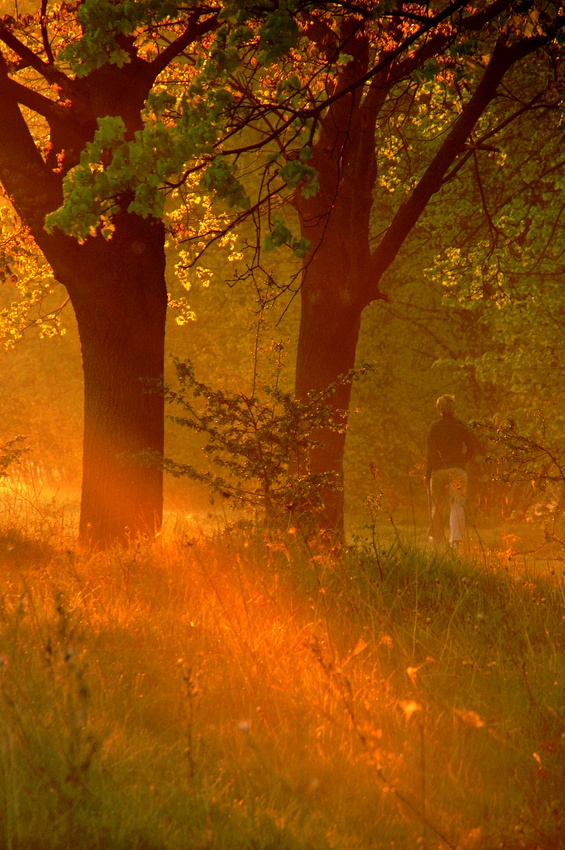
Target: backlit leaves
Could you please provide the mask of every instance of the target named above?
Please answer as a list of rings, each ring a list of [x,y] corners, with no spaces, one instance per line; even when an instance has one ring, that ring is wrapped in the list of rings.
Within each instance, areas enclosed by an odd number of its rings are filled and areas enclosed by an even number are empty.
[[[289,247],[296,256],[300,258],[306,257],[310,249],[310,244],[307,239],[295,237],[282,219],[275,216],[273,219],[272,228],[265,240],[265,251],[271,252],[283,246]]]
[[[267,15],[261,31],[260,43],[263,49],[262,60],[268,62],[277,59],[287,54],[290,49],[296,45],[299,33],[298,26],[295,19],[291,15],[286,3],[281,2],[276,9]]]
[[[117,3],[112,0],[86,0],[79,5],[77,13],[83,34],[81,40],[70,44],[61,51],[58,58],[62,62],[69,62],[77,77],[84,77],[94,70],[109,62],[120,67],[129,62],[131,58],[123,37],[134,37],[140,28],[176,18],[179,4],[168,0],[125,0]]]
[[[21,456],[30,449],[25,444],[26,437],[18,436],[0,444],[0,479],[6,477],[8,473],[9,467],[18,462]]]
[[[247,208],[250,204],[249,198],[243,186],[236,176],[233,167],[224,159],[215,159],[207,168],[200,181],[200,185],[203,191],[214,193],[220,200],[225,200],[229,207]]]
[[[10,349],[22,338],[25,331],[32,327],[39,331],[40,336],[48,337],[64,333],[64,328],[60,325],[60,307],[53,309],[45,306],[54,292],[55,283],[49,266],[34,244],[28,232],[6,204],[0,208],[0,299],[5,306],[0,310],[0,343],[6,350]]]
[[[318,174],[315,168],[307,164],[311,156],[311,150],[306,147],[300,150],[297,158],[292,158],[279,170],[279,176],[289,188],[295,188],[300,186],[300,191],[303,197],[307,198],[316,195],[319,190]]]

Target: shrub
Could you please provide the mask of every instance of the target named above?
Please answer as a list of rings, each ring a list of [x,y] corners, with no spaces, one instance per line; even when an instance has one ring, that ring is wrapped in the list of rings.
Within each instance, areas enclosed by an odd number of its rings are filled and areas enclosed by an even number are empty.
[[[7,477],[9,466],[18,461],[22,454],[24,454],[29,449],[24,445],[26,438],[22,436],[18,436],[0,445],[0,478]]]
[[[280,387],[280,360],[277,366],[274,385],[256,386],[250,394],[213,388],[197,380],[191,361],[174,360],[180,388],[176,391],[166,389],[166,400],[182,408],[183,415],[170,417],[172,421],[203,435],[206,440],[203,451],[210,462],[219,472],[201,470],[190,464],[182,464],[170,459],[165,460],[165,470],[175,476],[187,476],[208,486],[211,492],[233,500],[237,506],[257,508],[271,526],[283,524],[293,517],[299,520],[312,515],[319,506],[324,492],[342,486],[334,472],[313,473],[310,466],[311,450],[319,444],[319,436],[322,431],[341,431],[347,428],[341,412],[332,409],[330,401],[337,387],[365,373],[366,367],[350,372],[321,392],[311,392],[306,401],[300,401]]]

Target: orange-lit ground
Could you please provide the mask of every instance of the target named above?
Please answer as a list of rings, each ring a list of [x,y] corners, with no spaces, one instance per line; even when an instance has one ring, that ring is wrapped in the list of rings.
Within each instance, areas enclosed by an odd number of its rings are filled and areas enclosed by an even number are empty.
[[[549,843],[558,832],[563,790],[562,685],[565,671],[562,567],[555,557],[542,569],[509,570],[508,552],[460,560],[423,551],[404,541],[382,541],[382,582],[373,555],[361,548],[339,563],[314,548],[303,548],[294,534],[268,539],[244,529],[213,533],[194,517],[170,518],[160,542],[97,554],[80,553],[43,515],[24,533],[8,522],[0,535],[0,640],[4,829],[13,846],[24,846],[51,824],[55,848],[65,840],[80,848],[100,835],[147,836],[148,846],[203,847],[283,846],[293,848],[490,847],[501,841],[524,841],[504,846],[553,847],[535,842],[542,831]]]

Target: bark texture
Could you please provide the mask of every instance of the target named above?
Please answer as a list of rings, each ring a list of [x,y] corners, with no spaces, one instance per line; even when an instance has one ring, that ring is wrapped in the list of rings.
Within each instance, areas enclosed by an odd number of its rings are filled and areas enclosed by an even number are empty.
[[[163,453],[164,433],[163,372],[165,323],[167,299],[165,280],[164,228],[161,222],[123,213],[115,220],[116,228],[112,241],[106,243],[100,238],[91,240],[71,252],[73,261],[66,255],[58,276],[68,289],[75,311],[81,344],[84,374],[84,441],[80,533],[83,540],[102,546],[128,535],[152,534],[159,528],[162,518],[162,470],[158,462]],[[151,463],[141,457],[144,452],[153,457]],[[94,297],[98,306],[95,312],[90,308]],[[53,257],[54,266],[60,258]]]

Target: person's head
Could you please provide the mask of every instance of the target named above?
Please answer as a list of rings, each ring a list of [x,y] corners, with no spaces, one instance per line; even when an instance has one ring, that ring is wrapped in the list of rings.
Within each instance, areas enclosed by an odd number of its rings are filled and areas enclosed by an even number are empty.
[[[439,397],[436,402],[436,408],[441,416],[453,416],[455,409],[455,400],[453,395],[446,394]]]

